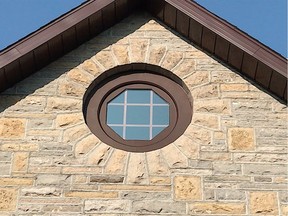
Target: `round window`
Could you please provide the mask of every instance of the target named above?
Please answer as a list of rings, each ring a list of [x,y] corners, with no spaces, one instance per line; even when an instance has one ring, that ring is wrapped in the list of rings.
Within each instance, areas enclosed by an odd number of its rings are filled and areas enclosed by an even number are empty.
[[[92,133],[93,133],[103,142],[113,147],[127,151],[134,152],[145,152],[155,150],[163,147],[171,143],[184,133],[185,130],[190,123],[192,118],[192,107],[191,98],[188,93],[180,84],[169,77],[154,71],[140,70],[130,70],[122,71],[117,68],[117,72],[112,70],[106,72],[92,83],[85,94],[83,106],[85,120]]]

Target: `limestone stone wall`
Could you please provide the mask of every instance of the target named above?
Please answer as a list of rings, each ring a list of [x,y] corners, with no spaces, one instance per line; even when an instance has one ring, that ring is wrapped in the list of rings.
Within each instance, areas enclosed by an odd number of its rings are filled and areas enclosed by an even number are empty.
[[[138,14],[130,17],[0,95],[0,215],[48,215],[52,216],[93,215],[112,216],[161,215],[288,215],[287,177],[287,108],[269,95],[237,74],[182,39],[146,14]],[[194,99],[194,113],[192,123],[178,140],[163,149],[147,153],[129,153],[112,148],[101,142],[90,132],[83,119],[82,110],[82,98],[87,87],[99,74],[117,65],[132,62],[145,62],[158,65],[171,71],[181,77],[189,88]]]

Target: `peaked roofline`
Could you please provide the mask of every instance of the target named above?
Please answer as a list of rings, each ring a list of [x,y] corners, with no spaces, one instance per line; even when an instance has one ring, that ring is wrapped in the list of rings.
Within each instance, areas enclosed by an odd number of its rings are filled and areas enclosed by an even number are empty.
[[[28,36],[4,50],[0,54],[0,91],[3,91],[68,52],[105,30],[112,26],[127,16],[137,8],[146,8],[150,13],[187,39],[226,64],[234,68],[239,72],[253,81],[259,84],[279,99],[283,101],[287,102],[287,59],[261,43],[239,29],[205,9],[195,2],[190,0],[90,0],[76,8],[72,11]]]

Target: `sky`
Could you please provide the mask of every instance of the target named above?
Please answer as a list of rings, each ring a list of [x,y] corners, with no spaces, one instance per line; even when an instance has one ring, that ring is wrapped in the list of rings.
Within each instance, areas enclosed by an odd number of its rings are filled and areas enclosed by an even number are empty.
[[[287,0],[194,0],[198,3],[213,13],[217,15],[231,23],[258,40],[267,46],[279,53],[283,56],[287,58]]]
[[[204,7],[219,16],[228,21],[239,28],[285,57],[287,57],[287,0],[194,0]],[[85,1],[86,0],[0,0],[0,51],[43,26],[64,13],[69,11]]]
[[[76,7],[86,0],[0,0],[0,50],[2,50],[13,43],[17,42],[20,39],[35,31],[41,27],[65,13]]]

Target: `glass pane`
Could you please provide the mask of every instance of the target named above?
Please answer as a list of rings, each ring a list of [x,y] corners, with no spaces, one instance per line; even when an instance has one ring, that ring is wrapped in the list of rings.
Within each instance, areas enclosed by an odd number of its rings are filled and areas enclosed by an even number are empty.
[[[127,90],[127,103],[133,103],[146,104],[150,104],[150,94],[151,90],[138,90],[134,89],[136,90]]]
[[[114,130],[119,136],[123,138],[123,127],[117,126],[110,126],[112,130]]]
[[[169,123],[169,106],[153,106],[153,125],[168,125]]]
[[[126,140],[150,140],[150,138],[149,127],[126,127]]]
[[[124,106],[118,105],[108,105],[107,110],[107,124],[123,124],[124,110]]]
[[[149,125],[150,123],[150,106],[127,106],[127,113],[126,124],[132,124]]]
[[[154,92],[153,95],[153,104],[168,104],[164,99]]]
[[[125,95],[123,91],[122,93],[117,96],[109,102],[109,104],[112,103],[124,103],[124,95]]]
[[[153,127],[152,132],[152,138],[153,138],[159,134],[159,133],[165,129],[165,127]]]

